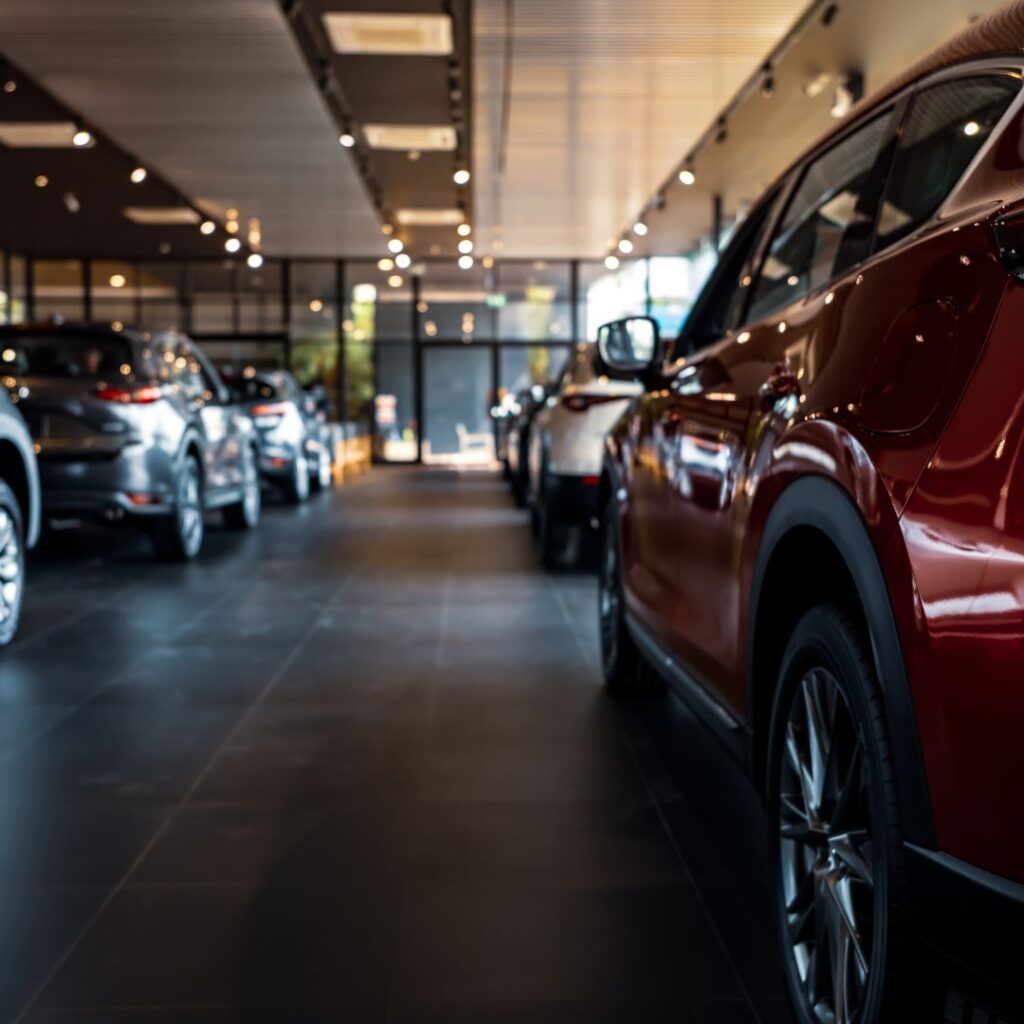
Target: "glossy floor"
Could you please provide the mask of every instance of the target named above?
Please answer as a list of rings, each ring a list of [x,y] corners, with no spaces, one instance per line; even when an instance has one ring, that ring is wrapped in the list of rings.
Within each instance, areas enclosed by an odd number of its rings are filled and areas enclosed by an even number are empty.
[[[786,1022],[767,919],[762,822],[755,796],[672,697],[617,706],[598,687],[594,579],[585,573],[547,577],[538,567],[525,520],[494,476],[379,470],[298,510],[274,505],[252,536],[212,530],[202,560],[187,567],[153,564],[144,540],[100,533],[79,535],[34,556],[21,637],[0,660],[0,1019],[61,1022],[192,1021],[499,1022]]]

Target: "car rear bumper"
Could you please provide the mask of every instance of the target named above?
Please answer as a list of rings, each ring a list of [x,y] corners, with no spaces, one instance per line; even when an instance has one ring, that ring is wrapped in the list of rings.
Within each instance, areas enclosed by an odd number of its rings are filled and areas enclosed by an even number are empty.
[[[991,999],[997,1003],[995,1008],[1016,1020],[1024,1008],[1024,994],[1021,990],[1021,944],[1024,933],[1024,885],[989,873],[943,853],[906,844],[916,929],[926,944],[966,967],[973,975],[995,986]],[[1013,1006],[1003,1005],[1007,1000],[1013,1000]]]
[[[598,514],[598,494],[600,477],[596,475],[549,474],[546,482],[550,513],[561,523],[572,525],[595,526]]]
[[[155,471],[153,451],[140,448],[135,452],[122,454],[113,458],[93,459],[39,458],[39,467],[43,514],[50,517],[87,518],[102,521],[115,521],[128,515],[151,516],[169,514],[174,506],[173,478],[169,471]]]

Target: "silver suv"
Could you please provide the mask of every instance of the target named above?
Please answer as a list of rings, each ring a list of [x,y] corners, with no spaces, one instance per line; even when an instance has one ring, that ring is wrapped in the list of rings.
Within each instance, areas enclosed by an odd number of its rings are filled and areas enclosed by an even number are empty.
[[[244,529],[255,527],[260,515],[259,440],[249,416],[232,401],[222,381],[198,347],[184,335],[139,333],[89,325],[49,324],[0,327],[0,373],[3,383],[26,419],[38,456],[45,519],[90,519],[113,524],[135,522],[147,527],[158,556],[182,561],[196,556],[203,545],[205,509],[222,509],[228,526]]]

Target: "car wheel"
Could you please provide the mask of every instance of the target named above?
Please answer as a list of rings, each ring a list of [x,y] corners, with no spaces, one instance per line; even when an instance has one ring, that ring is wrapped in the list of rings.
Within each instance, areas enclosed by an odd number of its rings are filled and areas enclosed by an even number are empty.
[[[151,535],[155,551],[159,557],[170,560],[186,561],[195,557],[201,549],[205,532],[202,476],[200,464],[196,456],[188,455],[183,462],[177,484],[176,508],[172,515],[159,518],[153,522]]]
[[[257,455],[252,446],[247,446],[243,449],[242,462],[242,496],[240,502],[224,507],[224,524],[233,529],[246,530],[254,528],[259,523],[262,497]]]
[[[312,469],[310,477],[310,483],[313,491],[320,492],[330,489],[333,480],[330,454],[325,448],[321,447],[318,452],[316,464]]]
[[[308,499],[310,492],[310,483],[308,463],[304,453],[300,452],[294,458],[291,475],[283,486],[284,499],[293,504],[299,504],[304,502]]]
[[[800,1024],[876,1024],[922,1018],[907,1005],[912,948],[907,936],[907,892],[893,764],[881,693],[866,639],[848,616],[830,605],[808,611],[794,631],[781,667],[771,724],[768,771],[768,815],[776,892],[775,911],[788,993]]]
[[[613,694],[630,694],[659,688],[658,678],[642,657],[626,625],[624,596],[621,572],[620,542],[617,509],[613,498],[608,500],[602,522],[601,545],[598,579],[598,602],[602,667],[606,689]]]
[[[11,642],[17,632],[23,600],[25,573],[24,532],[19,503],[6,483],[0,481],[0,646],[4,646]]]

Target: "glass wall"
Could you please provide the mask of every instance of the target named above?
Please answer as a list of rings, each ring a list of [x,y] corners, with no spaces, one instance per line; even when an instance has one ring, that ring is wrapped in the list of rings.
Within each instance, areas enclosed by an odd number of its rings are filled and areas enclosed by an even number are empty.
[[[47,320],[55,318],[66,320],[81,320],[85,314],[84,300],[85,294],[82,260],[35,260],[32,265],[33,277],[34,315],[37,320]]]

